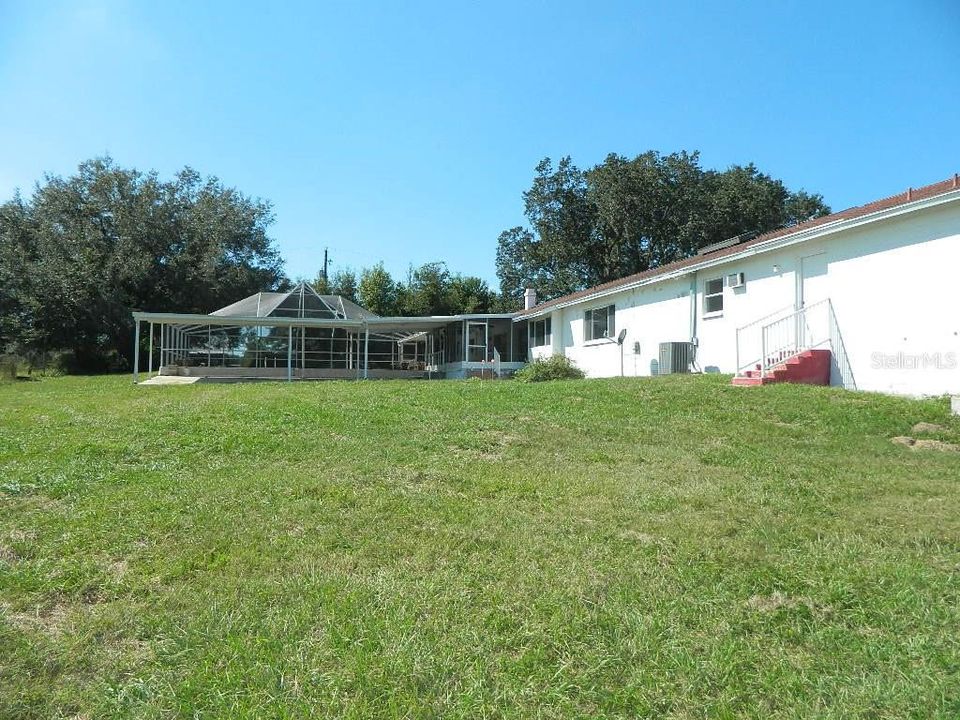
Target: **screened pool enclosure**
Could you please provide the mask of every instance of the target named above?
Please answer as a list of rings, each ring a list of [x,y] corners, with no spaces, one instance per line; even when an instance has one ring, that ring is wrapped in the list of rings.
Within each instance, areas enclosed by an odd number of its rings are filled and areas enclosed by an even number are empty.
[[[483,314],[419,317],[381,317],[338,295],[320,295],[308,283],[301,283],[288,292],[260,292],[207,315],[135,312],[135,347],[134,380],[138,382],[141,369],[153,374],[225,379],[440,378],[509,375],[527,361],[527,323],[514,323],[512,314]]]

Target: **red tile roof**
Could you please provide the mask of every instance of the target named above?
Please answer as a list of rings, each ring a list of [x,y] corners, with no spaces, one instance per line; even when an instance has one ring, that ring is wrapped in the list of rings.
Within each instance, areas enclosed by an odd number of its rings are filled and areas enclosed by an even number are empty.
[[[794,225],[763,233],[748,241],[727,247],[702,255],[696,255],[560,297],[539,304],[530,309],[518,312],[516,316],[523,316],[598,293],[650,279],[711,260],[737,254],[743,250],[774,239],[790,235],[839,221],[854,219],[911,202],[930,198],[960,189],[960,175],[955,174],[952,178],[919,188],[909,188],[905,192]]]

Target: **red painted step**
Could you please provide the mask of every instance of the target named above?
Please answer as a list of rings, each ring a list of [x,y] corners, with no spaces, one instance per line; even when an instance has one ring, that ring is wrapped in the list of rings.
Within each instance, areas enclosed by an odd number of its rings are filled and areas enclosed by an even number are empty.
[[[733,378],[732,384],[738,386],[751,386],[783,382],[804,384],[829,385],[830,380],[831,350],[817,349],[805,351],[775,366],[762,378],[759,369],[747,371]]]

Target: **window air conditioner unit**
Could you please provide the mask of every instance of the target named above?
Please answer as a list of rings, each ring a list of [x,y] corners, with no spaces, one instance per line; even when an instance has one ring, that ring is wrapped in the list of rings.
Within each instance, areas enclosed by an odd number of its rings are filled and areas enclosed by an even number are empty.
[[[745,286],[745,276],[743,272],[739,272],[737,273],[729,274],[727,277],[727,287],[732,288],[739,288]]]

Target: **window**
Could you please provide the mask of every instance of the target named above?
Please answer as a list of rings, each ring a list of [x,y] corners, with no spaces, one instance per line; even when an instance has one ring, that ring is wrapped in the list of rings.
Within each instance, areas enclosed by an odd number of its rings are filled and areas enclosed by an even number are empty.
[[[530,326],[530,343],[532,347],[541,347],[551,344],[551,318],[531,321]]]
[[[613,337],[616,331],[615,326],[615,305],[611,305],[603,307],[587,310],[584,314],[584,340],[588,341],[606,338]]]
[[[705,315],[722,313],[723,309],[723,277],[706,281],[704,289],[704,303],[703,310]]]

